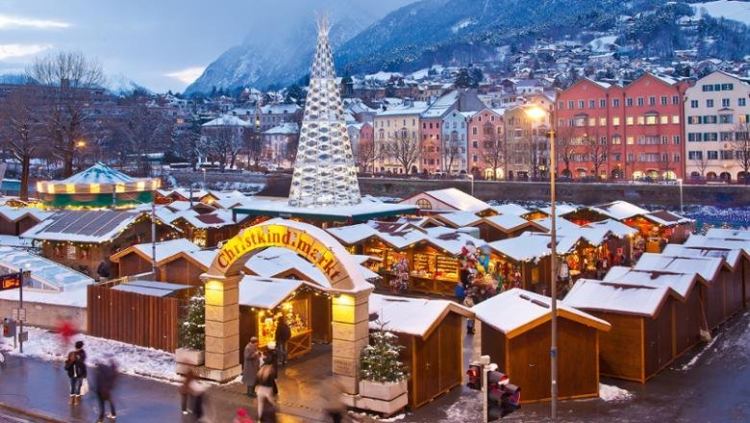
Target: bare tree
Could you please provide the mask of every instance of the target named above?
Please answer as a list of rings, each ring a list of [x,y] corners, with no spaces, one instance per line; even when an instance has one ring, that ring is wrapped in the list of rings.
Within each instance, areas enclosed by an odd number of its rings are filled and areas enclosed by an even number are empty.
[[[356,157],[357,164],[363,172],[367,172],[369,165],[372,170],[372,173],[375,173],[375,161],[377,158],[377,153],[376,145],[373,139],[362,141],[361,139],[357,151],[357,159]]]
[[[219,161],[221,171],[226,170],[227,162],[232,168],[237,156],[243,144],[242,128],[228,125],[209,127],[204,134],[207,149],[212,157]]]
[[[497,169],[503,167],[504,177],[507,172],[507,166],[503,166],[505,159],[506,154],[505,150],[506,144],[501,138],[496,129],[490,125],[491,130],[485,130],[484,137],[483,162],[490,165],[492,168],[492,180],[497,180]]]
[[[606,140],[599,139],[598,135],[594,134],[593,136],[586,136],[584,140],[583,139],[586,154],[592,165],[594,175],[598,180],[601,168],[607,160],[608,150],[608,145]]]
[[[242,135],[242,142],[247,152],[249,162],[252,162],[252,166],[257,170],[259,168],[261,159],[264,151],[264,139],[258,128],[254,128],[253,130],[245,129]],[[287,156],[292,163],[296,155],[296,147],[291,151],[289,150],[289,146],[287,146]]]
[[[743,173],[743,183],[748,184],[750,181],[750,123],[741,123],[736,126],[734,141],[732,141],[731,146],[735,160],[742,169]]]
[[[173,126],[171,141],[171,146],[170,150],[181,159],[188,161],[194,169],[199,157],[205,153],[202,148],[201,139],[201,126],[197,120],[193,120],[183,124]]]
[[[420,150],[419,141],[415,138],[409,137],[407,131],[396,131],[395,135],[386,143],[385,148],[386,156],[396,161],[404,170],[404,174],[409,174],[412,168],[418,161],[420,157]]]
[[[38,58],[27,70],[28,77],[40,84],[49,88],[49,109],[47,113],[46,126],[54,146],[53,152],[63,163],[63,176],[67,177],[72,174],[74,157],[77,153],[77,144],[86,133],[85,125],[90,116],[86,111],[94,94],[93,89],[102,85],[105,80],[101,66],[96,62],[85,57],[82,53],[74,52],[58,52],[44,57]]]
[[[460,157],[462,145],[459,139],[459,135],[457,131],[454,131],[449,134],[446,133],[447,137],[444,137],[441,152],[441,160],[443,171],[445,174],[449,175],[453,173],[453,165],[455,160]]]
[[[19,195],[21,200],[28,201],[30,168],[31,159],[37,157],[43,145],[43,129],[40,119],[40,110],[36,101],[39,97],[35,89],[29,86],[23,86],[13,90],[0,104],[0,134],[2,145],[21,165],[21,182]]]
[[[163,152],[167,149],[170,143],[174,125],[174,121],[165,114],[158,108],[151,107],[142,103],[138,103],[129,108],[126,117],[120,124],[120,141],[123,145],[127,156],[135,156],[141,173],[146,174],[151,170],[148,160],[148,154]]]
[[[574,128],[571,126],[560,127],[555,140],[556,144],[556,153],[558,157],[564,164],[564,169],[563,173],[567,176],[572,176],[572,173],[570,169],[570,164],[575,153],[574,132]]]
[[[707,154],[703,151],[698,151],[700,154],[700,156],[697,156],[698,158],[692,160],[695,167],[699,170],[701,178],[705,178],[705,172],[708,167],[709,161],[708,163],[708,158]]]

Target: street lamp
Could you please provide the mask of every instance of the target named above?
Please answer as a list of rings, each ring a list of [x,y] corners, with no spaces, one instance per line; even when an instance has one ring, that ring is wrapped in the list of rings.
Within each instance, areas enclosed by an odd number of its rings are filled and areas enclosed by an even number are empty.
[[[470,172],[467,176],[471,181],[471,195],[474,196],[474,175],[471,173]]]
[[[556,214],[556,203],[555,176],[556,168],[555,137],[554,127],[550,125],[549,136],[550,134],[550,160],[549,164],[550,186],[550,206],[551,211],[550,218],[551,228],[550,232],[551,240],[550,245],[551,255],[550,276],[551,286],[550,290],[551,298],[551,346],[550,350],[551,374],[551,418],[555,421],[557,413],[557,407],[558,391],[557,378],[558,374],[557,367],[557,277],[557,263]],[[542,121],[547,115],[547,111],[538,106],[533,106],[526,109],[526,114],[530,119]]]
[[[677,182],[679,186],[680,209],[680,213],[684,213],[683,196],[683,179],[678,177]]]

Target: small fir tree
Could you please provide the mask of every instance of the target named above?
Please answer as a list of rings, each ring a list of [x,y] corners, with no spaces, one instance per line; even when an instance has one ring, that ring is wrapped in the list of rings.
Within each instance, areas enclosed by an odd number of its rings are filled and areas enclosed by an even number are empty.
[[[408,377],[405,366],[399,359],[400,352],[404,347],[397,344],[397,336],[392,333],[385,330],[385,323],[377,322],[381,328],[371,333],[370,337],[371,343],[363,348],[360,360],[360,377],[365,380],[382,383],[397,382],[404,380]]]
[[[190,299],[185,317],[180,326],[180,343],[182,347],[197,350],[203,350],[205,345],[205,298],[203,288],[199,288],[198,292]]]

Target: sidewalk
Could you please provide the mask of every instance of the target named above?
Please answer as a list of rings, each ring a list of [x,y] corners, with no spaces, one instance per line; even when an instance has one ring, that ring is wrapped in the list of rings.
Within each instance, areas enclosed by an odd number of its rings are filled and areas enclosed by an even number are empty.
[[[36,421],[48,420],[55,422],[88,423],[94,422],[98,416],[98,405],[94,393],[87,394],[80,406],[72,407],[68,404],[68,379],[61,363],[11,356],[5,368],[0,370],[0,407],[18,411],[31,417]],[[128,375],[121,375],[114,396],[119,422],[187,422],[191,420],[182,416],[179,407],[180,399],[176,385]],[[247,408],[254,417],[256,413],[254,403],[241,393],[241,386],[236,384],[222,387],[212,386],[207,393],[206,416],[213,422],[231,422],[238,407]],[[288,423],[321,421],[313,410],[299,417],[288,415],[280,415],[279,422]],[[283,396],[280,400],[282,410],[291,407],[285,406]]]

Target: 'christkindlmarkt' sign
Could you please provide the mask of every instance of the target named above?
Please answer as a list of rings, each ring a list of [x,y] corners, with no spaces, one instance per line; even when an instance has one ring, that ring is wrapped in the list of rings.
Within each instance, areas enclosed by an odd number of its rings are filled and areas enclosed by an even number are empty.
[[[220,251],[215,262],[218,266],[218,270],[224,273],[242,257],[255,250],[271,247],[280,247],[292,250],[316,266],[331,280],[336,280],[341,274],[341,268],[333,252],[310,235],[302,230],[280,225],[261,225],[248,228],[227,242]]]

